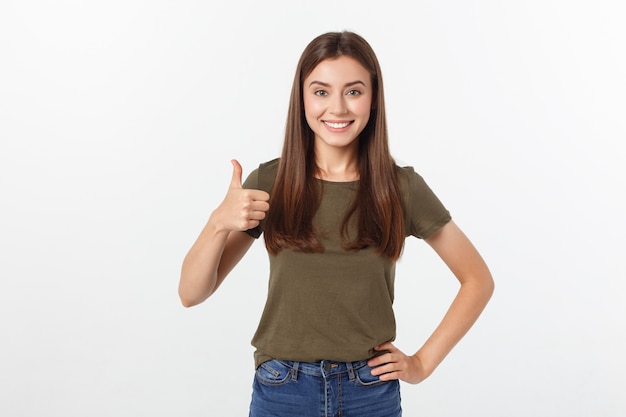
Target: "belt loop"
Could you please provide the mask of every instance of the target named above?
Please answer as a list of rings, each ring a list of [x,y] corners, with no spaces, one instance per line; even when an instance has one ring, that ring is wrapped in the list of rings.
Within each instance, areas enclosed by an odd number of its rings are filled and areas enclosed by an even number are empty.
[[[354,370],[353,365],[350,361],[346,363],[347,367],[349,376],[349,381],[352,382],[356,379]]]
[[[295,361],[297,362],[293,362],[293,363],[291,371],[291,380],[293,381],[297,381],[297,375],[299,366],[299,362]]]

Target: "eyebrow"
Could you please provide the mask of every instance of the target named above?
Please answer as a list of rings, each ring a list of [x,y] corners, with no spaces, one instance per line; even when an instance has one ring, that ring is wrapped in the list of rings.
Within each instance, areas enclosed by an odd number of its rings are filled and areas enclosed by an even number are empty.
[[[357,80],[345,84],[344,87],[350,87],[359,84],[364,85],[362,86],[366,87],[366,85],[363,81]],[[317,81],[313,80],[315,81],[310,82],[309,87],[315,84],[317,84],[326,87],[330,87],[331,85],[327,83],[321,81]]]

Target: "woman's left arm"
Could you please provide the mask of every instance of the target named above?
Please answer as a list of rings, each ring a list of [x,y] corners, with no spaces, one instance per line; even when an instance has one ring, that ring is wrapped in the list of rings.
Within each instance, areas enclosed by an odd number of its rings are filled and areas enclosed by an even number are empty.
[[[422,347],[412,356],[406,355],[389,342],[376,347],[377,350],[389,351],[370,360],[369,365],[376,368],[371,373],[380,376],[381,380],[399,379],[409,383],[419,383],[429,376],[477,320],[493,293],[494,283],[490,272],[482,257],[468,238],[454,222],[450,221],[430,237],[426,241],[437,253],[459,281],[461,285],[457,294],[441,322]]]

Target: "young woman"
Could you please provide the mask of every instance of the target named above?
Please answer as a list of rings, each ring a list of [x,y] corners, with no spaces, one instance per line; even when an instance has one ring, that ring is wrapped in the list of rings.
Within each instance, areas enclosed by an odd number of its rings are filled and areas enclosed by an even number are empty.
[[[242,185],[242,167],[233,159],[233,176],[225,199],[215,210],[183,261],[179,292],[183,305],[194,306],[213,294],[256,239],[263,233],[270,259],[269,290],[265,308],[253,339],[256,367],[250,411],[250,417],[281,416],[401,416],[399,380],[414,384],[426,379],[475,322],[491,296],[494,284],[486,263],[426,183],[411,167],[398,167],[389,153],[382,78],[379,63],[370,45],[359,35],[349,32],[330,32],[317,37],[305,49],[298,64],[291,95],[282,157],[259,165]],[[405,237],[411,235],[424,240],[435,250],[461,284],[459,291],[437,329],[415,354],[403,354],[392,342],[396,336],[393,310],[395,262],[400,257]]]

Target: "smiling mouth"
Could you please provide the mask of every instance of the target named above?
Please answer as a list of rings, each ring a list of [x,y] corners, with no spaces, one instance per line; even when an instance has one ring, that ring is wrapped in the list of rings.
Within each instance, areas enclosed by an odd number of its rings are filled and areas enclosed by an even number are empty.
[[[340,129],[344,128],[348,126],[352,123],[352,121],[346,122],[330,122],[324,121],[324,124],[328,126],[329,127],[336,129]]]

